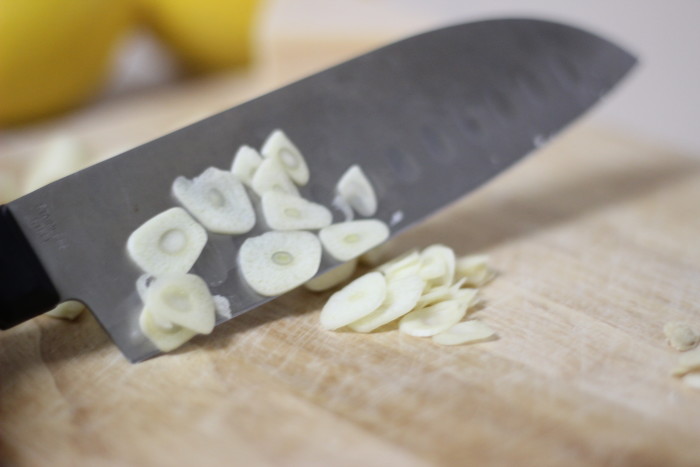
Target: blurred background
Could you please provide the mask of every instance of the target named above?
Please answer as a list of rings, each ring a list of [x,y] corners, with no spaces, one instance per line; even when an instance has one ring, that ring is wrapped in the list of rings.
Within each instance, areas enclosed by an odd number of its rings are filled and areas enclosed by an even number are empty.
[[[66,0],[0,0],[0,201],[7,200],[88,164],[118,153],[211,114],[360,53],[412,34],[445,25],[498,16],[526,16],[557,20],[578,25],[616,41],[640,56],[642,65],[610,98],[587,117],[588,124],[620,131],[700,158],[700,134],[697,130],[700,101],[700,30],[695,23],[700,16],[700,0],[671,0],[663,2],[628,0],[594,0],[586,2],[558,0],[515,1],[411,0]]]

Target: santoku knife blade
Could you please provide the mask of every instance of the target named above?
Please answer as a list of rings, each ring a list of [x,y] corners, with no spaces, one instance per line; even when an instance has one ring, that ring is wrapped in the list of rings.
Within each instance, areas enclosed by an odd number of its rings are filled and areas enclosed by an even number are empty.
[[[338,178],[352,164],[360,164],[376,189],[380,205],[376,217],[389,223],[393,217],[392,236],[468,193],[538,147],[599,100],[634,66],[636,59],[620,47],[587,32],[561,24],[529,19],[498,19],[453,26],[409,38],[341,64],[165,136],[65,178],[3,206],[0,215],[0,327],[5,329],[48,310],[61,300],[83,300],[128,359],[137,362],[159,353],[137,327],[141,304],[134,284],[142,273],[128,257],[125,247],[128,236],[147,219],[177,204],[170,191],[176,176],[194,177],[209,166],[228,169],[236,149],[244,144],[258,147],[271,131],[281,127],[304,153],[311,169],[311,180],[301,191],[304,197],[330,206]],[[237,236],[209,234],[207,246],[191,272],[204,278],[213,293],[228,298],[234,318],[268,300],[252,291],[243,281],[236,266],[236,251],[245,238],[263,232],[259,226],[251,234]],[[325,258],[321,270],[337,264]]]

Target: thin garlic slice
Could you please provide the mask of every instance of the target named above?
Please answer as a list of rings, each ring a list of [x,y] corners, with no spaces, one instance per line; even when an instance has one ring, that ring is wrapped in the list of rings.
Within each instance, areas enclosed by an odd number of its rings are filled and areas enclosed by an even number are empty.
[[[399,331],[406,334],[419,337],[428,337],[445,331],[458,322],[465,316],[465,310],[454,300],[446,300],[427,307],[412,311],[402,317],[399,323]]]
[[[456,276],[462,278],[466,278],[466,284],[473,287],[479,287],[491,281],[497,274],[488,267],[489,259],[488,255],[479,254],[477,255],[468,255],[457,258],[455,272]]]
[[[352,165],[341,177],[337,184],[336,190],[340,196],[362,216],[373,216],[377,210],[377,198],[371,183],[361,168],[357,165]]]
[[[413,250],[395,259],[387,262],[377,268],[378,270],[382,272],[388,277],[399,277],[401,276],[418,274],[420,267],[420,254],[417,250]]]
[[[678,376],[682,376],[686,374],[691,372],[700,371],[700,348],[696,348],[693,350],[687,351],[680,355],[678,359],[677,366],[673,369],[672,374]]]
[[[433,343],[444,345],[453,345],[468,344],[493,340],[496,336],[495,332],[489,326],[478,320],[469,320],[454,325],[445,331],[432,336]]]
[[[48,316],[55,318],[69,320],[73,320],[77,318],[85,309],[84,303],[77,301],[67,301],[58,305],[53,309],[45,313]]]
[[[371,272],[358,278],[331,296],[322,309],[320,317],[321,326],[325,329],[334,330],[354,322],[368,315],[380,307],[386,297],[387,285],[384,276],[379,272]]]
[[[333,224],[321,230],[319,236],[324,247],[329,254],[339,261],[347,261],[357,257],[374,247],[385,241],[389,236],[389,228],[384,222],[374,219],[369,219]]]
[[[412,310],[416,305],[423,289],[425,283],[418,275],[414,275],[391,280],[388,281],[386,298],[380,307],[368,315],[350,324],[350,328],[358,332],[370,332],[401,317]]]
[[[243,277],[253,290],[264,296],[275,296],[280,295],[303,284],[313,277],[319,269],[322,251],[318,238],[312,233],[300,231],[271,231],[258,236],[246,239],[240,249],[238,260],[241,272]]]
[[[238,150],[232,162],[231,171],[240,181],[247,185],[252,187],[252,181],[255,173],[263,160],[258,151],[251,147],[243,144]]]
[[[167,210],[155,216],[144,223],[131,234],[127,242],[127,251],[134,262],[147,273],[156,276],[166,273],[185,273],[190,270],[198,258],[207,241],[207,235],[205,229],[200,225],[183,209],[178,206]]]
[[[332,220],[332,214],[325,206],[311,202],[303,198],[276,191],[267,191],[262,196],[262,210],[267,224],[271,229],[278,230],[311,230],[324,228],[331,224]]]
[[[238,234],[250,231],[255,224],[255,213],[245,188],[233,173],[210,167],[197,177],[192,180],[182,177],[176,178],[172,187],[174,195],[195,218],[209,231],[222,234]]]
[[[160,351],[165,352],[171,351],[179,347],[194,337],[196,333],[190,330],[176,325],[162,326],[157,323],[149,313],[142,311],[139,318],[139,324],[142,331],[148,338]]]
[[[286,193],[292,195],[299,196],[298,189],[281,166],[277,159],[272,158],[263,160],[263,161],[257,169],[251,181],[251,186],[256,193],[261,196],[266,192],[271,190]]]
[[[215,305],[211,294],[205,282],[200,277],[190,274],[171,273],[159,276],[149,287],[146,293],[144,312],[149,314],[159,323],[171,323],[200,334],[208,334],[213,330],[215,323]]]
[[[304,287],[311,291],[318,292],[330,289],[344,282],[350,278],[356,270],[357,260],[353,259],[338,266],[333,269],[313,278],[306,283]]]
[[[454,251],[450,248],[441,244],[436,244],[425,248],[421,254],[421,259],[420,274],[423,279],[430,282],[433,286],[446,285],[450,285],[454,279],[456,261]]]
[[[299,185],[305,185],[309,179],[309,169],[303,156],[299,150],[281,130],[277,129],[271,133],[263,145],[261,152],[264,157],[277,160],[292,180]]]
[[[696,334],[687,324],[679,322],[669,322],[664,325],[663,330],[670,346],[680,351],[686,351],[691,349],[697,347],[700,342],[700,335]]]

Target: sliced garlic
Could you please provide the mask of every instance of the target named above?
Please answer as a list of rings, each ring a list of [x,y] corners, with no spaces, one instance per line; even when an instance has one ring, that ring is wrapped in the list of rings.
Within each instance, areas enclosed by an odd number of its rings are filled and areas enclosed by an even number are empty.
[[[131,234],[127,242],[127,251],[134,262],[147,273],[156,276],[165,273],[185,273],[189,271],[196,261],[205,245],[207,240],[206,231],[182,208],[176,207],[167,210],[155,216],[144,223]]]
[[[194,337],[196,333],[190,330],[176,325],[162,326],[157,323],[149,313],[142,311],[139,318],[139,324],[142,331],[149,339],[160,351],[167,352],[176,349]]]
[[[298,189],[281,166],[277,159],[272,158],[264,160],[257,169],[251,181],[251,186],[256,193],[261,196],[266,192],[271,190],[286,193],[292,195],[299,196]]]
[[[240,249],[238,260],[242,275],[251,288],[261,295],[268,296],[277,296],[305,283],[315,275],[320,265],[322,250],[318,238],[312,233],[301,231],[271,231],[258,236],[246,239]]]
[[[481,342],[494,339],[496,335],[494,331],[488,326],[482,322],[477,320],[470,320],[464,322],[458,323],[452,326],[447,330],[432,336],[433,342],[442,345],[456,345]]]
[[[233,173],[211,167],[207,169],[200,175],[192,180],[182,177],[176,178],[172,187],[174,195],[195,218],[207,229],[215,233],[228,234],[238,234],[250,231],[255,224],[255,213],[247,193],[243,185]]]
[[[694,348],[696,349],[682,353],[679,357],[677,362],[677,366],[672,370],[672,374],[678,376],[682,376],[686,374],[691,372],[700,371],[700,348]]]
[[[416,305],[423,289],[425,283],[418,275],[414,275],[391,280],[387,282],[387,294],[385,299],[380,307],[368,315],[350,324],[350,328],[358,332],[370,332],[388,323],[389,323],[411,311]]]
[[[439,333],[445,331],[458,322],[464,317],[465,312],[455,300],[446,300],[430,306],[412,311],[402,317],[399,323],[399,328],[400,332],[410,335],[420,337],[428,337]]]
[[[216,316],[225,319],[232,319],[232,314],[231,305],[229,299],[223,296],[219,295],[214,295],[213,298],[215,309]]]
[[[324,228],[319,232],[319,236],[324,247],[329,254],[339,261],[347,261],[357,257],[374,247],[385,241],[389,236],[389,228],[384,222],[374,219],[368,219],[334,224]]]
[[[215,323],[215,305],[211,294],[205,282],[198,276],[190,274],[169,273],[160,276],[149,286],[146,296],[144,311],[155,319],[157,323],[170,323],[201,334],[208,334],[213,330]]]
[[[353,259],[338,266],[331,270],[313,278],[304,284],[304,287],[311,291],[318,292],[330,289],[344,282],[352,276],[356,269],[357,260]]]
[[[378,270],[384,273],[388,277],[399,277],[401,276],[418,274],[420,269],[420,254],[417,250],[413,250],[405,254],[378,267]]]
[[[362,216],[371,216],[375,214],[377,209],[377,200],[375,192],[370,182],[362,170],[358,165],[353,165],[342,175],[337,184],[336,190],[340,196],[344,199]]]
[[[299,150],[284,133],[279,129],[272,132],[263,145],[261,152],[264,157],[277,160],[292,180],[299,185],[305,185],[309,179],[309,171],[305,159]]]
[[[58,305],[53,309],[45,313],[46,315],[54,318],[70,320],[74,320],[85,310],[85,306],[82,302],[74,301],[67,301]]]
[[[232,162],[231,171],[240,181],[247,185],[252,187],[252,181],[255,173],[263,160],[258,151],[251,147],[244,145],[239,148]]]
[[[696,334],[687,324],[679,322],[669,322],[664,325],[663,330],[669,344],[670,345],[677,350],[682,351],[686,351],[696,347],[700,341],[700,335]]]
[[[467,255],[457,259],[456,264],[455,273],[457,277],[464,278],[466,279],[466,284],[473,287],[479,287],[491,281],[496,275],[496,273],[488,267],[489,257],[488,255]]]
[[[368,315],[380,307],[386,297],[387,285],[384,276],[379,272],[371,272],[358,278],[331,296],[322,309],[320,317],[321,326],[325,329],[334,330],[354,322]]]
[[[450,285],[454,279],[455,271],[455,258],[454,251],[450,248],[439,244],[426,247],[421,254],[420,276],[425,280],[430,282],[433,286],[446,285]]]
[[[325,206],[311,202],[303,198],[276,191],[267,191],[262,196],[262,210],[267,224],[271,229],[278,230],[311,230],[324,228],[331,224],[332,220],[332,214]]]

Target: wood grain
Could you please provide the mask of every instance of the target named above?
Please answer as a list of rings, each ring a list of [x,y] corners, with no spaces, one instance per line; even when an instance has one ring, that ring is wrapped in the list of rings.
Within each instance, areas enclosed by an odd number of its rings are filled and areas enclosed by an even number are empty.
[[[501,275],[483,291],[487,305],[476,314],[499,332],[500,340],[471,346],[441,347],[391,331],[367,335],[323,332],[318,325],[318,311],[327,295],[299,290],[217,328],[211,336],[198,338],[175,353],[137,365],[127,363],[89,314],[70,324],[42,317],[0,334],[0,464],[13,466],[140,465],[400,465],[665,466],[700,465],[700,393],[686,388],[668,374],[678,354],[665,343],[661,327],[668,320],[684,320],[700,330],[700,162],[652,145],[583,125],[578,126],[492,183],[402,236],[392,246],[394,252],[441,241],[461,253],[488,252]],[[10,134],[5,165],[19,172],[32,139],[45,138],[53,131],[71,129],[105,152],[164,131],[196,101],[219,105],[225,89],[241,87],[238,99],[255,87],[241,75],[188,84],[155,96],[136,96],[47,125]],[[272,73],[265,83],[281,82],[281,74]]]

